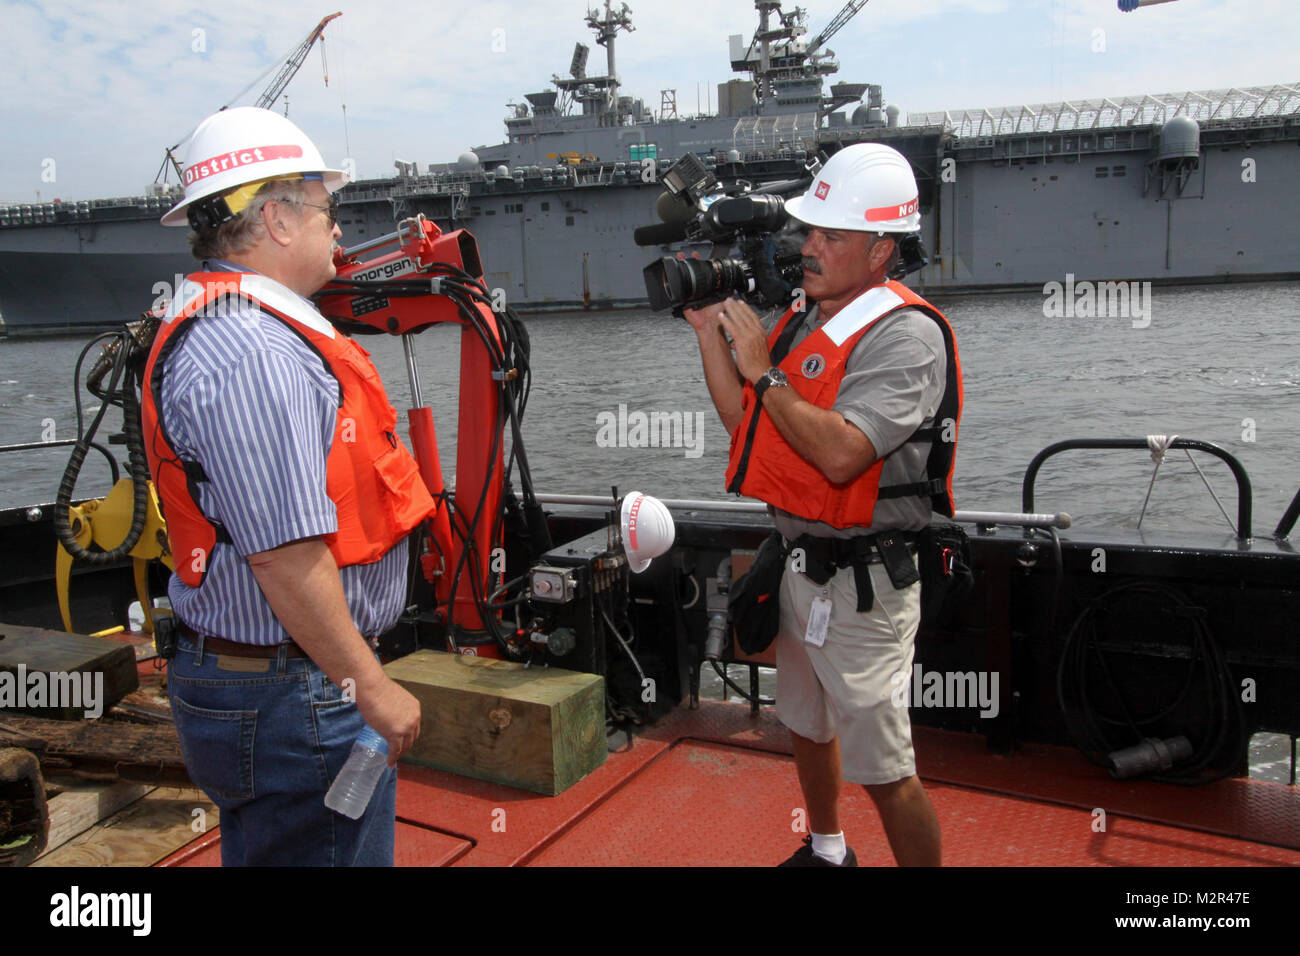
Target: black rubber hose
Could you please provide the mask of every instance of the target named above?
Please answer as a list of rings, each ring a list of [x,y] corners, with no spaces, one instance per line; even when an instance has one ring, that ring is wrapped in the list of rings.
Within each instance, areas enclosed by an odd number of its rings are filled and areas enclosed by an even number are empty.
[[[1150,779],[1183,785],[1200,785],[1231,775],[1243,759],[1245,746],[1245,721],[1228,664],[1204,619],[1204,610],[1191,604],[1179,590],[1163,585],[1132,581],[1107,591],[1083,610],[1075,620],[1065,640],[1057,672],[1057,695],[1065,722],[1077,745],[1093,762],[1110,769],[1109,753],[1150,736],[1142,729],[1166,718],[1187,699],[1199,670],[1203,670],[1204,712],[1211,716],[1203,739],[1187,762],[1169,771],[1150,775]],[[1148,716],[1135,718],[1098,643],[1097,615],[1106,610],[1118,598],[1137,594],[1168,601],[1170,614],[1186,619],[1191,627],[1191,657],[1186,678],[1171,704]],[[1098,713],[1088,687],[1088,652],[1096,655],[1103,679],[1103,685],[1118,701],[1122,716],[1115,718]],[[1118,746],[1113,743],[1103,724],[1126,727],[1133,739]]]
[[[132,342],[130,334],[124,331],[117,333],[117,355],[99,411],[88,429],[80,434],[71,454],[58,488],[53,518],[56,535],[74,560],[96,565],[112,564],[124,558],[138,542],[147,521],[149,469],[144,448],[139,406],[135,393],[135,380],[128,367],[130,349]],[[111,550],[92,551],[79,545],[71,527],[70,514],[75,486],[94,437],[109,407],[118,399],[123,409],[123,429],[128,451],[128,470],[133,483],[133,502],[132,521],[124,540]],[[75,387],[80,388],[80,367],[85,355],[84,349],[77,366]]]

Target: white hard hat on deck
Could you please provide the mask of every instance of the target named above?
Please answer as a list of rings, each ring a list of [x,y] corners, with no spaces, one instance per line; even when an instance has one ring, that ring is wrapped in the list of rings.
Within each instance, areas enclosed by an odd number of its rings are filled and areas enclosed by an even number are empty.
[[[634,491],[623,497],[620,509],[620,528],[624,547],[632,573],[641,573],[648,567],[652,559],[662,555],[670,549],[675,539],[675,524],[667,508],[656,498]]]
[[[850,145],[835,153],[821,170],[806,193],[787,202],[784,207],[791,216],[810,225],[827,229],[897,233],[919,232],[918,190],[911,166],[901,153],[884,144],[870,143]]]
[[[240,107],[221,111],[205,119],[190,137],[183,169],[184,199],[163,216],[161,222],[165,226],[187,225],[189,211],[195,203],[222,196],[245,186],[256,185],[275,179],[291,179],[307,174],[319,174],[326,189],[332,194],[350,180],[344,171],[327,168],[319,150],[299,128],[285,117],[272,111],[255,107]],[[231,208],[232,213],[239,212],[257,190],[253,188],[238,209]]]

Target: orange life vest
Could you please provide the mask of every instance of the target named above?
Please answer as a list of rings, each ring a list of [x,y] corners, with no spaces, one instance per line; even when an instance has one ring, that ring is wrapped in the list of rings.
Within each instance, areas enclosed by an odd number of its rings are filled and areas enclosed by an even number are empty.
[[[810,334],[791,352],[788,345],[804,316],[788,310],[769,336],[768,345],[776,362],[800,397],[821,408],[831,409],[837,397],[849,357],[861,337],[877,323],[904,308],[917,309],[937,322],[943,334],[947,358],[946,386],[932,428],[918,430],[908,440],[931,440],[932,444],[926,468],[928,480],[882,488],[879,483],[885,455],[849,483],[835,484],[790,446],[756,400],[752,384],[745,383],[742,402],[745,416],[732,435],[727,480],[728,490],[762,500],[786,512],[838,528],[871,526],[878,499],[911,496],[930,497],[932,509],[950,517],[953,513],[952,480],[962,397],[960,364],[951,327],[941,312],[899,282],[889,281],[862,294]]]
[[[379,376],[364,349],[334,329],[320,314],[278,283],[255,273],[199,272],[187,276],[153,342],[142,382],[142,420],[147,454],[165,518],[177,574],[188,587],[199,587],[216,542],[230,540],[225,530],[201,512],[194,483],[206,480],[201,462],[183,461],[172,448],[158,405],[166,356],[194,316],[230,297],[241,298],[283,322],[320,355],[325,366],[339,383],[340,401],[333,438],[326,461],[326,491],[336,508],[338,530],[323,537],[339,567],[375,563],[438,508],[419,475],[417,463],[396,435],[396,412],[388,401]]]

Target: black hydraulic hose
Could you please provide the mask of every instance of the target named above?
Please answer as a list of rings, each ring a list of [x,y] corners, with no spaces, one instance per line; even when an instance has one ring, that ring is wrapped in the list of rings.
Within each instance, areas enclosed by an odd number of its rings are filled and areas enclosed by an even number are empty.
[[[56,536],[74,560],[96,565],[112,564],[127,556],[139,541],[148,518],[148,484],[150,477],[144,446],[138,399],[135,394],[135,378],[130,369],[131,336],[125,329],[112,334],[95,338],[82,351],[74,370],[74,381],[79,434],[57,490],[53,520]],[[123,429],[128,451],[128,471],[133,484],[133,507],[131,524],[123,541],[110,550],[92,551],[80,545],[71,526],[70,513],[76,483],[94,437],[111,404],[120,404],[123,410]],[[103,393],[101,407],[89,427],[84,430],[80,396],[81,368],[87,352],[97,342],[106,337],[116,339],[117,350],[107,388]]]
[[[755,698],[741,688],[730,678],[717,660],[709,661],[717,674],[725,683],[729,687],[740,696],[751,703],[755,703]],[[772,706],[776,703],[774,699],[765,698],[760,695],[757,699],[757,703],[768,706]]]
[[[524,447],[521,422],[531,388],[530,345],[524,325],[512,309],[496,312],[499,343],[485,326],[482,316],[474,306],[476,302],[492,307],[492,299],[481,282],[463,270],[445,263],[435,264],[440,282],[437,292],[452,301],[461,315],[482,341],[500,376],[501,414],[495,429],[488,459],[489,463],[495,460],[508,422],[512,431],[510,452],[503,464],[503,476],[508,482],[516,457],[520,465],[520,476],[525,502],[539,510]],[[461,575],[469,568],[472,597],[482,614],[486,628],[503,651],[507,650],[507,637],[495,619],[493,602],[482,591],[480,577],[484,567],[484,556],[479,554],[474,534],[482,520],[488,492],[486,483],[472,515],[467,521],[465,511],[453,506],[450,511],[453,530],[462,535],[466,545],[452,572],[447,617],[449,638],[453,630],[455,598]],[[381,291],[388,297],[419,297],[432,294],[427,279],[378,282],[339,282],[334,294],[350,289],[354,291]],[[493,520],[491,540],[497,540],[504,517],[503,509]],[[512,367],[517,371],[513,383],[506,378]],[[505,606],[523,602],[512,598]]]
[[[460,517],[466,546],[462,552],[452,576],[448,610],[448,629],[450,634],[454,618],[454,604],[460,578],[468,561],[473,601],[480,610],[484,625],[502,651],[508,652],[507,637],[499,626],[491,609],[486,595],[482,593],[480,578],[485,566],[474,539],[474,533],[482,520],[490,485],[485,482],[472,518],[466,522],[463,510],[456,508],[452,515]],[[504,356],[483,326],[481,316],[460,288],[453,292],[443,292],[457,305],[458,309],[482,340],[503,376],[500,381],[502,402],[488,457],[489,466],[496,458],[504,432],[510,396],[506,387]],[[497,515],[493,522],[492,541],[499,532],[501,516]]]
[[[1245,755],[1245,722],[1231,672],[1217,642],[1204,619],[1204,610],[1191,604],[1181,592],[1165,585],[1131,581],[1105,592],[1078,615],[1066,637],[1057,671],[1057,695],[1065,723],[1081,750],[1095,763],[1113,770],[1109,755],[1122,747],[1141,741],[1151,735],[1143,729],[1168,718],[1188,699],[1200,671],[1205,692],[1204,709],[1209,721],[1203,740],[1186,762],[1163,773],[1152,774],[1150,779],[1183,785],[1204,784],[1231,775]],[[1137,595],[1168,601],[1171,614],[1188,620],[1192,633],[1192,650],[1187,674],[1172,703],[1146,716],[1137,717],[1119,689],[1115,676],[1099,645],[1096,618],[1118,598]],[[1096,658],[1102,678],[1102,688],[1117,700],[1122,716],[1116,717],[1101,714],[1092,702],[1087,668],[1090,653]],[[1116,746],[1104,726],[1125,727],[1134,739]]]

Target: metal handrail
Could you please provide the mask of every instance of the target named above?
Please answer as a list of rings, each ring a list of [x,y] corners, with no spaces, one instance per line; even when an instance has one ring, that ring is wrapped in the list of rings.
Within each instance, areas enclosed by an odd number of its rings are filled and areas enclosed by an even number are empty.
[[[1044,514],[972,511],[958,511],[953,516],[953,521],[984,525],[1008,524],[1035,527],[1055,527],[1061,529],[1069,529],[1072,519],[1067,513]],[[758,514],[767,514],[768,506],[760,501],[701,499],[679,499],[659,498],[660,503],[671,510],[685,510]],[[611,496],[537,493],[536,497],[539,502],[546,504],[562,504],[610,507],[616,502]]]
[[[1027,512],[1033,512],[1034,484],[1039,470],[1046,459],[1067,450],[1086,449],[1116,449],[1151,450],[1146,439],[1075,439],[1053,443],[1034,456],[1025,472],[1022,487],[1022,509]],[[1177,438],[1169,445],[1169,449],[1184,449],[1204,451],[1224,461],[1229,467],[1237,481],[1238,507],[1237,536],[1240,541],[1251,537],[1252,495],[1250,480],[1243,466],[1231,453],[1212,443],[1191,439]]]
[[[1286,540],[1300,515],[1300,489],[1296,494],[1287,508],[1274,531],[1274,537],[1279,540]]]
[[[0,445],[0,453],[66,446],[71,446],[77,444],[77,439],[66,439],[47,442],[37,442],[8,445]],[[102,453],[109,463],[112,480],[114,484],[120,479],[119,464],[112,456],[109,450],[98,442],[91,442],[88,446]]]

